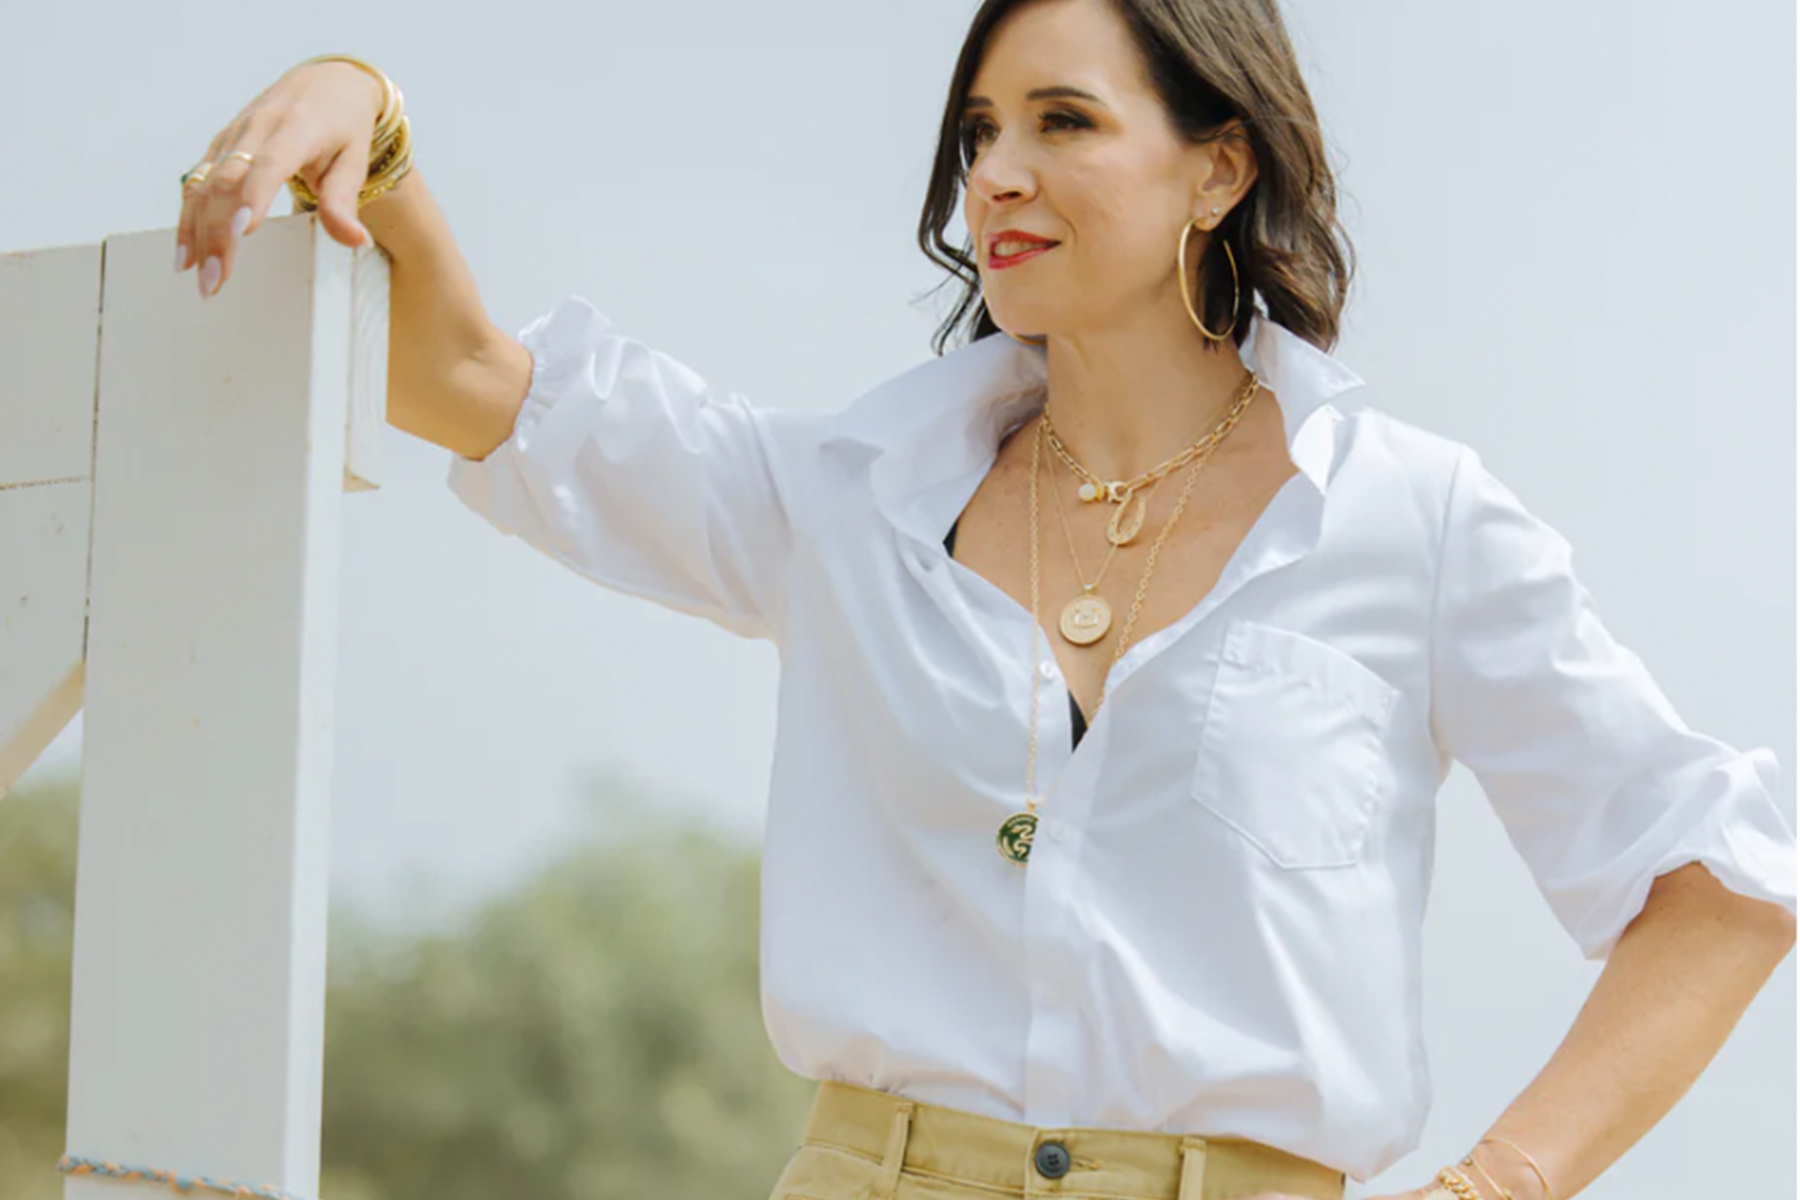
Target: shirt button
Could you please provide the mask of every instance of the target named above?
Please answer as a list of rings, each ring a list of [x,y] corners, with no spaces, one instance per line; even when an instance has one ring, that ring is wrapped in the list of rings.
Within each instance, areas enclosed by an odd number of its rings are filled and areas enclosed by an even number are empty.
[[[1053,679],[1056,671],[1050,662],[1046,661],[1039,664],[1039,672],[1043,679],[1048,680]]]
[[[1070,1153],[1062,1143],[1055,1141],[1047,1141],[1038,1146],[1034,1155],[1034,1163],[1039,1173],[1048,1178],[1060,1178],[1068,1172],[1071,1162]]]

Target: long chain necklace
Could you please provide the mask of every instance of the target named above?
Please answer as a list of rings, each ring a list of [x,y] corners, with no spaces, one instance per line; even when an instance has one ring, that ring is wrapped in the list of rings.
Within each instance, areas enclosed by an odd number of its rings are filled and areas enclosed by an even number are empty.
[[[1002,857],[1022,867],[1029,859],[1038,821],[1036,810],[1041,800],[1036,788],[1036,766],[1039,721],[1038,648],[1040,627],[1039,484],[1042,445],[1050,434],[1048,413],[1040,414],[1033,440],[1030,504],[1031,577],[1030,581],[1032,644],[1028,682],[1032,701],[1025,792],[1027,809],[1007,816],[997,831],[996,844]],[[1211,439],[1190,470],[1172,512],[1151,547],[1125,626],[1121,631],[1109,668],[1116,665],[1124,653],[1147,592],[1161,549],[1185,507],[1200,473],[1224,433],[1228,433],[1256,393],[1253,374],[1249,390],[1232,405],[1219,436]],[[1105,701],[1104,677],[1095,713]]]
[[[1144,487],[1157,481],[1210,450],[1224,435],[1229,414],[1211,432],[1171,458],[1129,480],[1105,481],[1081,464],[1059,439],[1049,422],[1046,409],[1045,422],[1051,447],[1083,481],[1077,493],[1084,502],[1095,502],[1104,499],[1118,506],[1108,524],[1107,537],[1115,545],[1129,544],[1140,532],[1147,516],[1147,496],[1139,494]],[[1230,411],[1238,411],[1257,393],[1258,375],[1248,369]]]

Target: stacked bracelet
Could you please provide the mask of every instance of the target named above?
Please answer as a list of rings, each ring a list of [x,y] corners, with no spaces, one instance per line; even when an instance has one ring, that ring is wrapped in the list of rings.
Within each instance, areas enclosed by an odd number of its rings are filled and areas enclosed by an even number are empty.
[[[1473,1148],[1457,1166],[1446,1166],[1440,1169],[1433,1181],[1436,1186],[1428,1193],[1427,1200],[1436,1200],[1439,1196],[1452,1197],[1456,1200],[1515,1200],[1514,1193],[1496,1180],[1475,1158]],[[1555,1191],[1551,1187],[1546,1175],[1529,1153],[1506,1139],[1489,1136],[1476,1143],[1477,1148],[1486,1141],[1508,1146],[1525,1159],[1542,1184],[1545,1200],[1557,1200]],[[1461,1167],[1469,1168],[1478,1174],[1493,1191],[1492,1197],[1477,1189],[1473,1181],[1461,1171]]]
[[[1557,1194],[1551,1186],[1545,1173],[1533,1157],[1515,1143],[1499,1137],[1486,1136],[1477,1145],[1487,1142],[1492,1142],[1506,1146],[1513,1150],[1523,1158],[1540,1180],[1547,1200],[1557,1200]]]
[[[381,83],[385,98],[372,135],[370,165],[366,181],[357,194],[358,208],[395,187],[410,170],[412,162],[412,145],[409,122],[404,114],[402,95],[399,88],[385,74],[363,60],[347,54],[324,54],[305,60],[299,66],[328,61],[342,61],[358,67],[372,75]],[[287,181],[296,212],[316,211],[320,199],[297,173]]]

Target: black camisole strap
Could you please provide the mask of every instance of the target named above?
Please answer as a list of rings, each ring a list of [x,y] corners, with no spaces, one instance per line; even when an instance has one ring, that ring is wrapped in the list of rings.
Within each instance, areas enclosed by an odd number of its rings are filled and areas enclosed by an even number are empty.
[[[1071,690],[1069,691],[1069,702],[1074,746],[1078,746],[1087,728],[1085,717]],[[952,554],[959,520],[953,522],[944,539],[944,545],[947,553]]]

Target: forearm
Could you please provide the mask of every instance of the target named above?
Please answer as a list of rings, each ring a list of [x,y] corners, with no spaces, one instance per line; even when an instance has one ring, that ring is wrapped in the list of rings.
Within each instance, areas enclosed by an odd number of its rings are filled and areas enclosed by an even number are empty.
[[[387,420],[395,427],[471,458],[482,458],[510,434],[532,367],[528,353],[500,331],[488,317],[473,276],[417,166],[394,189],[361,207],[358,215],[390,258],[388,393]]]
[[[1642,913],[1624,932],[1570,1030],[1546,1066],[1487,1132],[1527,1149],[1543,1169],[1560,1200],[1568,1200],[1604,1172],[1668,1112],[1711,1062],[1756,994],[1796,942],[1793,918],[1781,907],[1729,891],[1701,864],[1690,863],[1656,880]],[[1509,1147],[1490,1143],[1477,1148],[1475,1159],[1520,1200],[1535,1200],[1543,1194],[1534,1171]]]

